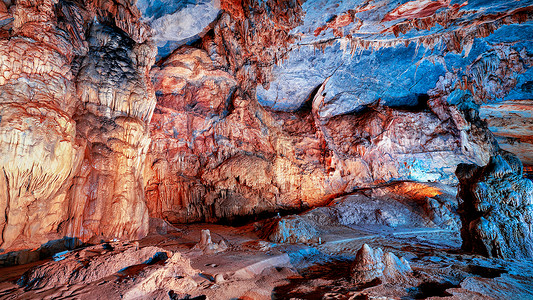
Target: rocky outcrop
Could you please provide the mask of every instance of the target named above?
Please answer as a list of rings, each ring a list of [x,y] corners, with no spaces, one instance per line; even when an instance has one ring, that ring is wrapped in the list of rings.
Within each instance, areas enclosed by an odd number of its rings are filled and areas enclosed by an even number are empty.
[[[141,297],[146,297],[157,291],[161,291],[165,294],[172,290],[183,292],[189,291],[198,285],[191,277],[197,274],[197,270],[192,268],[189,259],[183,257],[179,252],[173,253],[158,247],[149,247],[139,248],[138,243],[112,242],[88,247],[71,252],[63,253],[54,257],[54,260],[30,269],[22,276],[18,282],[26,290],[48,290],[68,285],[89,285],[112,275],[119,277],[133,274],[137,276],[134,284],[126,284],[127,288],[120,296],[125,299],[137,299]]]
[[[205,254],[212,254],[220,252],[222,252],[228,249],[228,247],[222,238],[218,243],[214,243],[212,240],[211,235],[209,229],[206,229],[201,231],[201,238],[199,242],[192,248],[196,250],[200,250]]]
[[[61,237],[61,225],[68,217],[68,190],[74,176],[79,169],[79,159],[83,152],[83,142],[76,138],[76,124],[72,117],[76,106],[75,86],[73,80],[76,72],[70,67],[75,55],[83,55],[87,50],[86,45],[77,38],[79,28],[75,26],[71,32],[63,30],[72,19],[66,17],[60,24],[54,23],[56,16],[55,1],[19,1],[2,13],[6,15],[0,42],[0,163],[0,209],[3,213],[0,222],[0,250],[32,248]],[[70,17],[79,16],[79,10],[72,8]]]
[[[403,257],[399,258],[391,252],[385,252],[380,248],[373,249],[365,243],[360,250],[357,252],[355,260],[352,267],[352,281],[356,284],[363,284],[379,278],[382,282],[395,283],[408,281],[408,276],[413,272],[409,264]]]
[[[175,252],[166,260],[164,264],[154,265],[149,266],[143,270],[143,276],[139,282],[129,289],[123,296],[124,299],[136,299],[148,297],[157,299],[159,295],[169,296],[173,300],[172,295],[177,295],[176,290],[179,294],[189,292],[197,287],[197,283],[192,277],[198,274],[198,270],[192,269],[190,260],[182,256],[179,252]]]
[[[90,283],[115,273],[127,267],[144,263],[153,260],[154,262],[161,259],[165,260],[169,254],[163,249],[155,247],[148,247],[139,249],[138,243],[128,243],[114,242],[89,247],[57,256],[54,261],[49,262],[32,269],[25,273],[19,281],[19,284],[25,286],[26,289],[48,289],[60,286],[65,284]]]
[[[462,249],[490,257],[525,259],[533,259],[533,184],[529,179],[523,178],[521,162],[513,155],[507,152],[501,155],[493,156],[488,164],[482,168],[475,165],[459,165],[456,172],[460,181],[459,196],[463,202],[459,205],[462,224],[461,234],[463,241]]]
[[[151,123],[152,143],[147,160],[145,179],[147,203],[152,216],[166,218],[173,222],[213,221],[277,210],[281,208],[302,208],[326,203],[333,196],[395,180],[454,182],[453,172],[458,163],[483,161],[494,150],[491,143],[475,151],[466,151],[462,145],[472,136],[486,132],[466,134],[461,126],[471,126],[463,114],[444,104],[431,107],[441,115],[429,110],[410,111],[377,106],[361,112],[341,115],[328,119],[319,115],[324,96],[318,93],[309,106],[296,113],[273,112],[264,109],[254,100],[247,97],[237,79],[229,73],[216,68],[214,62],[205,51],[189,47],[182,47],[153,70],[158,98],[158,104]]]
[[[134,239],[142,237],[148,233],[148,211],[145,203],[143,175],[144,160],[150,143],[150,138],[147,124],[151,117],[155,104],[155,96],[147,73],[154,61],[155,51],[150,43],[139,44],[112,28],[93,23],[89,39],[89,54],[81,61],[77,78],[78,95],[84,107],[76,113],[77,131],[78,137],[87,143],[80,173],[76,177],[71,192],[70,223],[66,235],[78,237],[84,240],[93,237]]]
[[[511,100],[498,103],[489,103],[481,105],[479,110],[480,114],[480,118],[485,120],[489,129],[494,134],[499,145],[504,150],[514,153],[521,160],[524,165],[533,165],[533,126],[531,122],[531,112],[533,109],[533,100]],[[521,90],[533,89],[531,81],[530,80],[529,87],[527,82],[521,85]]]
[[[531,27],[530,7],[515,3],[456,3],[428,1],[366,3],[283,0],[255,1],[190,1],[173,3],[142,1],[138,4],[154,31],[141,21],[141,14],[133,2],[108,0],[79,2],[48,0],[24,1],[0,3],[0,201],[0,249],[7,251],[35,248],[51,240],[70,237],[86,240],[119,238],[134,239],[147,234],[149,216],[176,222],[239,220],[288,209],[300,209],[326,204],[334,197],[394,181],[430,181],[454,183],[453,170],[458,163],[485,164],[500,148],[488,128],[497,126],[481,120],[478,107],[503,100],[524,101],[531,81],[531,44],[525,35]],[[430,198],[421,206],[436,212],[429,219],[453,228],[446,204]],[[162,59],[154,67],[156,52],[151,36],[159,43]],[[189,27],[183,27],[187,11],[199,20]]]
[[[382,225],[394,227],[433,227],[459,231],[461,224],[457,212],[457,202],[455,198],[455,193],[450,193],[446,187],[427,183],[403,182],[361,191],[345,196],[334,199],[328,207],[341,225]]]
[[[0,208],[2,212],[0,246],[1,252],[38,247],[46,242],[67,236],[87,240],[93,236],[133,238],[146,235],[148,219],[143,190],[142,171],[145,153],[150,141],[147,128],[155,103],[154,93],[147,73],[154,62],[155,51],[147,40],[145,27],[139,21],[139,13],[129,4],[91,2],[84,6],[71,2],[45,0],[41,1],[19,1],[0,10],[2,20],[0,47],[1,70],[0,75],[0,146],[2,175],[0,181]]]
[[[320,231],[314,223],[305,216],[292,215],[286,217],[274,219],[270,227],[265,233],[265,234],[271,242],[280,243],[315,243],[319,242],[320,235]]]
[[[528,94],[519,87],[531,79],[530,66],[527,62],[532,43],[524,36],[531,28],[530,6],[512,5],[502,1],[486,3],[475,2],[451,3],[444,1],[409,1],[403,4],[393,1],[385,1],[378,4],[341,1],[328,3],[313,0],[302,3],[302,10],[306,13],[302,23],[290,32],[299,38],[288,46],[287,59],[273,68],[270,86],[257,88],[257,97],[262,104],[277,110],[295,111],[306,101],[316,88],[330,78],[325,87],[325,102],[329,104],[321,113],[325,118],[356,110],[360,110],[380,99],[383,104],[389,106],[414,106],[435,87],[436,82],[447,74],[457,76],[457,83],[468,79],[472,88],[472,96],[478,99],[501,98],[510,92],[514,99],[527,99]],[[511,68],[503,67],[509,63]]]
[[[179,222],[212,221],[219,219],[229,219],[274,207],[276,190],[272,183],[273,176],[271,159],[273,151],[272,146],[269,142],[268,129],[257,116],[261,111],[260,106],[243,98],[241,94],[235,96],[236,81],[229,73],[213,68],[213,62],[205,51],[192,48],[181,48],[159,67],[153,70],[158,97],[158,103],[151,124],[152,142],[149,156],[146,161],[146,192],[147,202],[152,214]]]
[[[172,51],[185,44],[201,38],[211,29],[213,24],[221,11],[220,6],[220,1],[209,0],[177,1],[164,2],[145,0],[139,0],[136,4],[142,14],[142,18],[147,22],[153,32],[152,39],[158,48],[158,57],[167,57]]]

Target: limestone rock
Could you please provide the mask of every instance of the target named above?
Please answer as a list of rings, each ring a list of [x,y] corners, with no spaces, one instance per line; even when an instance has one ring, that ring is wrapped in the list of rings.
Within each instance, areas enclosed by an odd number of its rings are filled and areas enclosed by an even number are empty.
[[[0,209],[6,212],[1,218],[2,237],[0,239],[0,244],[3,249],[20,249],[37,247],[51,239],[61,238],[60,234],[54,235],[61,229],[58,224],[68,218],[68,190],[74,174],[78,168],[81,154],[79,142],[75,135],[75,122],[65,113],[53,106],[31,102],[26,104],[10,103],[0,103],[0,120],[0,164],[2,171],[0,178]]]
[[[81,63],[80,70],[76,78],[78,96],[88,111],[95,115],[113,118],[121,116],[138,118],[145,122],[150,121],[155,105],[155,97],[152,86],[148,77],[148,71],[154,62],[155,51],[150,43],[138,44],[122,33],[108,26],[93,23],[89,39],[89,53]]]
[[[220,12],[220,5],[219,1],[207,0],[183,1],[161,1],[139,0],[136,4],[142,14],[143,18],[149,25],[153,33],[152,39],[156,44],[158,48],[158,56],[165,57],[178,47],[192,40],[200,38],[208,31]]]
[[[459,230],[461,226],[457,211],[456,193],[447,190],[445,186],[441,185],[407,182],[401,182],[362,191],[334,199],[328,207],[339,223],[345,225],[382,225],[394,227],[434,227],[452,230]]]
[[[334,159],[341,165],[344,180],[349,182],[352,176],[354,181],[369,181],[373,180],[364,178],[358,169],[364,168],[368,177],[385,181],[406,179],[408,180],[450,183],[454,181],[453,170],[458,163],[464,161],[475,161],[469,156],[465,155],[461,149],[461,139],[458,128],[449,120],[443,121],[430,112],[423,111],[417,112],[409,112],[378,106],[363,112],[341,115],[323,121],[319,119],[320,126],[330,149],[334,154]],[[313,101],[322,101],[317,98]]]
[[[459,206],[462,225],[461,234],[463,241],[462,249],[490,257],[525,259],[533,259],[533,233],[532,229],[533,219],[533,183],[528,179],[522,177],[521,168],[512,167],[517,163],[516,157],[511,161],[510,154],[492,156],[489,164],[483,167],[479,167],[475,165],[459,165],[456,172],[460,180],[459,195],[462,201]]]
[[[381,248],[372,249],[368,244],[364,244],[357,253],[352,268],[353,275],[352,279],[354,283],[359,284],[369,282],[375,279],[379,279],[385,282],[399,282],[407,280],[407,276],[412,272],[410,265],[403,257],[399,258],[391,252],[385,252],[385,254]]]
[[[150,127],[153,140],[146,163],[146,194],[148,206],[153,216],[166,218],[172,222],[214,221],[222,219],[234,219],[238,216],[249,215],[252,210],[261,211],[275,208],[275,196],[277,189],[272,183],[272,146],[268,141],[267,129],[258,119],[254,109],[260,111],[261,107],[234,95],[237,83],[233,76],[214,67],[212,60],[205,51],[189,47],[182,47],[152,71],[158,96],[158,104]],[[249,155],[253,153],[264,153],[264,155]]]
[[[520,87],[531,80],[531,64],[527,64],[529,54],[510,57],[509,53],[531,53],[531,43],[525,35],[531,28],[531,17],[526,12],[531,7],[524,8],[519,4],[512,5],[502,2],[478,2],[450,3],[439,1],[410,1],[403,3],[392,1],[384,1],[379,4],[348,1],[327,2],[312,0],[301,4],[306,17],[291,32],[297,39],[290,44],[287,59],[273,68],[270,86],[258,86],[256,96],[262,104],[277,110],[297,111],[314,92],[328,78],[324,92],[326,105],[320,114],[325,118],[360,110],[380,100],[385,106],[415,106],[434,88],[440,77],[444,78],[448,72],[455,74],[456,79],[452,80],[451,91],[462,83],[461,90],[471,91],[473,97],[482,102],[490,99],[503,98],[508,92],[510,99],[528,99],[527,91]],[[494,45],[505,45],[502,49]]]
[[[201,239],[198,244],[197,244],[192,248],[201,250],[205,254],[212,254],[225,251],[228,247],[222,238],[219,242],[220,243],[214,243],[211,238],[210,231],[207,229],[201,231]]]
[[[480,108],[480,118],[485,120],[489,129],[494,133],[500,147],[515,154],[525,165],[533,165],[533,142],[531,138],[533,135],[533,126],[531,123],[531,112],[533,109],[533,100],[510,100],[499,103],[491,103],[483,104]],[[527,83],[522,83],[523,89],[527,89]]]
[[[301,243],[318,242],[320,233],[315,224],[306,218],[298,215],[293,215],[277,219],[276,219],[270,230],[266,234],[271,242],[280,243]]]
[[[0,208],[6,211],[1,220],[0,248],[2,252],[38,247],[46,242],[67,237],[87,239],[96,236],[108,238],[121,237],[133,238],[145,235],[147,231],[148,217],[143,194],[142,170],[145,153],[150,141],[146,124],[151,117],[155,102],[155,96],[147,72],[154,62],[155,50],[142,32],[144,27],[139,21],[140,16],[130,2],[79,3],[47,0],[31,1],[22,0],[1,11],[0,58],[0,126],[2,133],[0,144],[2,177],[0,185]],[[123,29],[104,25],[110,22]]]
[[[77,92],[82,104],[75,117],[77,124],[77,136],[87,142],[81,170],[76,176],[71,192],[71,218],[66,234],[86,240],[94,236],[98,236],[105,239],[119,238],[124,239],[135,239],[145,236],[148,232],[149,219],[144,194],[143,170],[145,157],[151,140],[147,124],[151,117],[155,104],[155,96],[148,74],[149,68],[153,64],[155,53],[152,45],[148,42],[142,44],[136,43],[127,36],[111,27],[95,23],[92,27],[88,39],[90,52],[80,63],[80,70],[76,78]]]
[[[139,277],[141,277],[138,283],[136,284],[123,295],[123,299],[137,299],[149,297],[158,291],[162,290],[165,294],[169,295],[169,291],[180,291],[182,294],[188,292],[197,287],[197,283],[191,278],[198,273],[198,270],[193,269],[189,259],[185,258],[178,252],[176,252],[169,257],[164,263],[164,265],[152,265],[145,268]]]
[[[462,145],[470,141],[452,119],[450,110],[445,111],[442,118],[429,111],[407,111],[378,106],[366,111],[338,116],[328,119],[322,118],[319,113],[324,98],[319,92],[310,105],[297,113],[275,112],[266,110],[243,92],[243,83],[238,76],[218,69],[216,58],[204,51],[190,47],[182,47],[152,70],[159,101],[151,125],[152,140],[145,172],[147,203],[152,216],[166,218],[173,222],[230,220],[240,216],[274,211],[279,208],[301,208],[325,204],[332,195],[350,192],[357,188],[374,186],[385,181],[402,180],[456,182],[453,172],[458,163],[483,161],[490,149],[482,149],[473,153],[464,151]],[[459,112],[456,119],[469,124]],[[448,104],[443,104],[443,110],[448,109]]]
[[[0,252],[39,247],[43,243],[63,237],[64,224],[68,217],[68,189],[75,174],[79,169],[79,164],[83,151],[83,142],[76,138],[76,124],[72,117],[76,106],[75,86],[73,82],[74,72],[71,66],[75,55],[83,55],[88,48],[76,37],[84,34],[84,30],[74,25],[69,32],[63,29],[71,25],[75,20],[70,17],[79,15],[80,9],[74,7],[70,10],[72,14],[55,23],[56,18],[55,1],[23,1],[18,2],[2,12],[4,34],[0,35],[0,137],[0,209],[5,212],[0,219]]]
[[[154,260],[165,260],[168,254],[165,250],[155,247],[147,247],[139,249],[136,243],[113,242],[88,247],[80,250],[69,252],[58,257],[57,261],[51,261],[31,269],[24,274],[19,282],[22,285],[27,289],[48,289],[67,284],[83,283],[87,284],[120,271],[127,267],[144,263]]]
[[[150,35],[151,31],[147,24],[141,21],[141,13],[135,5],[134,1],[97,0],[96,0],[90,0],[85,5],[90,9],[97,10],[96,19],[100,23],[106,23],[111,24],[122,30],[124,32],[132,39],[139,44],[146,42]]]
[[[68,236],[76,236],[83,240],[87,240],[94,236],[98,236],[106,240],[114,238],[129,239],[137,239],[145,236],[148,232],[149,221],[147,208],[144,200],[142,174],[144,163],[144,158],[150,142],[148,131],[144,122],[137,118],[123,117],[112,119],[96,116],[90,113],[77,117],[77,127],[79,137],[87,141],[87,146],[80,171],[74,179],[74,184],[70,190],[71,204],[71,220],[67,229]]]

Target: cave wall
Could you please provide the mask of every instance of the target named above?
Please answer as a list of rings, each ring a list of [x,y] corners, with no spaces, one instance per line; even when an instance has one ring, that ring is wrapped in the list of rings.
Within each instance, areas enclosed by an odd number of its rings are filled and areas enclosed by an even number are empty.
[[[85,241],[93,237],[112,238],[139,238],[147,233],[148,213],[145,201],[142,174],[144,160],[150,141],[148,126],[156,101],[148,73],[156,54],[155,48],[147,38],[148,28],[139,22],[140,14],[133,4],[108,1],[78,3],[51,0],[23,1],[14,3],[0,2],[0,12],[2,21],[0,47],[1,72],[0,83],[0,106],[1,150],[0,208],[3,212],[0,224],[0,250],[5,252],[38,247],[50,241],[71,237]]]
[[[327,203],[331,198],[362,188],[403,180],[457,183],[454,171],[459,163],[487,164],[491,155],[501,151],[498,143],[485,122],[486,114],[478,114],[480,107],[510,99],[525,99],[530,95],[521,88],[531,77],[531,42],[522,36],[530,26],[531,8],[514,6],[505,2],[481,3],[449,3],[436,1],[386,2],[375,5],[350,1],[275,1],[235,3],[223,1],[221,13],[211,26],[198,33],[197,41],[163,58],[153,72],[158,103],[151,126],[154,141],[146,163],[147,197],[151,214],[177,222],[215,221],[282,209],[303,208]],[[506,149],[521,154],[528,151],[521,145]]]
[[[359,1],[284,0],[250,1],[92,1],[0,1],[0,211],[0,249],[4,252],[37,247],[50,241],[72,236],[83,241],[114,238],[135,239],[147,234],[149,216],[162,217],[173,222],[237,220],[282,210],[302,209],[327,203],[336,196],[394,181],[431,181],[456,184],[455,167],[462,162],[483,165],[502,148],[518,154],[527,167],[531,162],[529,129],[532,73],[531,3],[496,1],[385,1],[375,4]]]

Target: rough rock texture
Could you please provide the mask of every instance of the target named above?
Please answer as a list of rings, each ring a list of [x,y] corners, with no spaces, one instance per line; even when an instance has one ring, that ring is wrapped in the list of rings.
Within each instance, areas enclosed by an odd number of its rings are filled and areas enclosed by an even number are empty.
[[[127,281],[121,285],[120,299],[139,299],[143,298],[158,299],[160,294],[167,295],[171,291],[176,291],[180,293],[185,293],[197,287],[197,283],[191,278],[199,272],[192,268],[189,259],[185,258],[178,252],[173,253],[164,249],[152,246],[140,248],[137,242],[133,244],[118,242],[112,242],[88,247],[71,252],[59,254],[51,261],[28,270],[17,282],[27,291],[36,290],[41,292],[50,291],[66,286],[98,286],[110,280]],[[82,294],[81,299],[88,299],[102,296]],[[131,276],[135,276],[134,282],[127,282]]]
[[[258,88],[257,95],[261,103],[280,110],[296,110],[302,105],[316,87],[329,78],[325,88],[327,105],[320,113],[324,116],[332,116],[359,109],[380,99],[384,104],[393,106],[416,105],[419,96],[423,96],[434,87],[440,77],[455,77],[453,83],[462,81],[469,86],[459,89],[470,91],[476,100],[504,97],[506,92],[512,91],[519,94],[510,97],[523,97],[528,93],[519,89],[531,76],[529,57],[531,42],[526,36],[531,27],[530,2],[519,5],[505,1],[469,1],[452,3],[448,1],[409,1],[400,5],[397,1],[385,1],[378,3],[370,3],[366,1],[333,1],[313,0],[302,3],[302,10],[306,13],[302,23],[290,32],[299,39],[290,46],[286,61],[274,68],[270,87]]]
[[[142,14],[143,18],[151,28],[153,34],[152,39],[156,44],[158,48],[158,57],[164,57],[180,46],[202,37],[213,26],[209,26],[215,21],[220,12],[220,1],[208,0],[201,0],[173,1],[165,0],[161,1],[139,0],[136,4]]]
[[[411,182],[403,182],[388,186],[370,189],[362,191],[335,199],[329,204],[329,208],[336,217],[339,223],[345,225],[384,225],[394,227],[435,227],[453,230],[459,230],[461,225],[457,211],[457,202],[454,194],[449,192],[434,185]]]
[[[225,240],[220,240],[219,243],[214,243],[211,238],[211,235],[209,229],[206,229],[201,231],[201,238],[198,244],[197,244],[192,248],[201,250],[204,254],[212,254],[225,251],[228,247],[224,241]]]
[[[158,98],[158,104],[151,123],[152,143],[146,169],[146,193],[151,214],[156,217],[164,217],[176,222],[212,221],[287,207],[306,207],[323,203],[331,196],[393,180],[408,180],[454,182],[453,172],[457,164],[463,162],[483,162],[497,147],[485,134],[484,127],[474,132],[467,132],[472,125],[460,112],[441,103],[431,108],[441,113],[441,117],[430,111],[407,111],[378,106],[363,112],[324,119],[317,114],[324,98],[319,94],[313,100],[313,107],[293,114],[267,111],[241,92],[242,83],[228,72],[217,69],[205,51],[183,46],[153,70]],[[464,145],[476,145],[474,152]]]
[[[381,248],[372,249],[368,244],[364,244],[357,253],[352,269],[353,274],[352,279],[354,283],[362,283],[369,282],[375,279],[379,279],[386,282],[399,282],[407,280],[407,276],[412,272],[410,265],[403,257],[399,258],[391,252],[385,252],[385,254]]]
[[[109,27],[93,24],[89,38],[89,53],[80,63],[80,70],[77,77],[78,96],[83,104],[83,109],[78,111],[76,116],[78,137],[87,143],[80,173],[76,176],[74,185],[71,190],[71,224],[66,234],[84,239],[100,235],[108,238],[113,237],[129,239],[139,238],[147,234],[148,226],[148,213],[145,202],[142,176],[145,158],[150,142],[147,123],[150,119],[155,105],[154,92],[148,78],[148,70],[154,61],[155,53],[152,44],[136,44],[131,39]]]
[[[308,31],[298,34],[310,19],[318,17],[312,13],[320,8],[312,1],[304,3],[267,1],[262,3],[239,3],[220,2],[223,12],[210,31],[200,40],[203,50],[183,45],[152,70],[158,102],[151,124],[152,142],[146,164],[146,197],[151,216],[162,217],[174,222],[234,220],[242,216],[274,211],[284,208],[302,208],[327,203],[332,197],[366,187],[397,180],[456,182],[453,172],[459,163],[486,164],[499,148],[494,138],[478,115],[474,104],[489,100],[473,91],[472,102],[446,100],[454,90],[473,89],[471,85],[462,87],[454,82],[455,75],[429,77],[435,64],[422,50],[418,55],[424,58],[424,64],[413,63],[412,59],[405,60],[406,76],[416,72],[415,82],[423,82],[424,91],[416,92],[403,85],[386,92],[409,91],[409,100],[387,100],[384,90],[375,93],[376,97],[362,104],[357,104],[360,98],[356,93],[339,91],[342,97],[334,101],[330,86],[345,82],[351,86],[360,86],[354,78],[337,78],[332,75],[339,64],[366,66],[350,56],[328,54],[327,49],[335,49],[338,38],[315,53],[300,52],[293,46],[307,39]],[[303,97],[292,96],[282,101],[294,101],[290,109],[265,101],[261,91],[271,86],[269,91],[280,92],[279,83],[292,91],[304,91],[298,80],[313,82],[308,77],[316,67],[327,71],[329,63],[333,64],[330,73],[311,85]],[[370,18],[365,11],[376,7],[367,6],[331,19],[339,24],[324,27],[335,29],[354,22],[354,14],[360,13]],[[400,51],[389,55],[393,61],[415,51],[414,46],[405,47],[402,43],[392,42],[381,45],[386,49]],[[383,68],[383,74],[399,82],[390,70],[394,64],[373,63],[373,68]],[[467,17],[456,16],[455,23],[484,18],[480,12]],[[513,49],[503,47],[497,62],[504,61],[501,55],[513,56]],[[455,54],[453,65],[469,64]],[[278,72],[295,72],[296,77],[285,78]],[[308,39],[310,47],[316,47],[314,35]],[[527,69],[527,62],[520,58],[523,67],[516,75]],[[310,68],[301,59],[304,55],[314,67]],[[369,74],[353,68],[350,72]],[[269,108],[287,110],[291,112],[273,111]],[[461,10],[461,6],[454,6],[453,11]],[[473,70],[482,62],[468,67]],[[437,47],[430,42],[428,50]],[[341,4],[336,10],[347,8]],[[451,33],[442,36],[450,39]]]
[[[427,99],[450,104],[459,111],[477,110],[481,104],[512,100],[531,99],[530,85],[533,73],[531,59],[532,45],[527,33],[531,31],[531,3],[522,3],[503,1],[409,1],[401,4],[396,1],[383,1],[379,3],[370,3],[366,1],[334,1],[312,0],[301,4],[305,15],[302,22],[290,32],[297,40],[287,46],[286,59],[274,67],[269,85],[257,87],[257,97],[261,104],[276,110],[297,111],[315,92],[318,87],[323,86],[324,103],[319,110],[319,116],[326,118],[361,110],[378,102],[389,107],[425,105]],[[521,152],[519,147],[508,145],[506,149],[512,152]],[[477,128],[462,128],[461,124],[457,124],[460,130],[468,133]],[[486,157],[480,165],[489,162]],[[462,145],[467,147],[467,143],[463,138]]]
[[[266,233],[266,235],[271,242],[280,243],[299,243],[318,242],[320,233],[315,224],[305,216],[292,215],[287,217],[279,218],[273,221],[270,229]]]
[[[533,184],[529,179],[523,178],[521,162],[513,154],[505,153],[501,155],[491,157],[489,164],[484,167],[479,167],[475,165],[459,165],[456,173],[460,181],[459,197],[463,200],[459,207],[462,224],[461,234],[463,241],[462,249],[491,257],[523,259],[533,259]]]
[[[498,142],[527,159],[527,132],[520,130],[520,143],[508,143],[510,135],[496,139],[487,129],[507,126],[479,107],[531,100],[531,3],[516,1],[421,1],[368,3],[363,1],[285,0],[251,1],[140,1],[139,6],[153,30],[141,20],[142,16],[134,1],[94,0],[73,2],[62,0],[0,2],[0,175],[0,248],[3,252],[35,248],[49,241],[66,237],[86,239],[138,238],[146,235],[150,216],[176,222],[239,220],[285,209],[302,209],[328,203],[334,197],[397,180],[456,182],[453,173],[457,163],[486,164],[499,150]],[[436,217],[446,218],[448,208],[428,199]],[[159,43],[160,57],[172,53],[154,65],[155,49],[152,39]],[[192,16],[194,25],[183,15]]]
[[[0,181],[0,209],[3,213],[0,222],[0,249],[18,249],[34,247],[53,239],[61,237],[57,232],[62,221],[67,220],[68,196],[68,189],[76,172],[79,168],[79,159],[83,152],[82,142],[76,139],[76,124],[72,118],[76,104],[74,74],[71,65],[74,56],[82,54],[88,50],[85,44],[79,42],[74,32],[63,31],[61,25],[68,26],[68,17],[64,23],[51,26],[55,18],[55,1],[18,1],[15,5],[11,5],[9,10],[2,13],[6,15],[0,42],[0,129],[1,133],[0,148],[0,166],[2,175]]]
[[[533,124],[531,121],[531,111],[533,111],[533,100],[512,100],[491,104],[485,104],[480,107],[480,117],[486,121],[489,129],[493,132],[501,148],[515,154],[521,160],[524,165],[533,165]],[[533,94],[533,82],[529,81],[529,88],[527,84],[523,84],[521,88],[525,90],[529,89]]]
[[[0,248],[2,252],[38,247],[46,242],[67,236],[86,240],[94,236],[132,238],[142,236],[146,233],[148,218],[143,192],[142,170],[145,152],[150,142],[146,123],[150,120],[155,103],[154,93],[147,75],[155,55],[154,49],[146,39],[146,27],[139,22],[139,12],[130,4],[110,1],[79,3],[62,1],[42,0],[10,3],[1,10],[0,47],[1,70],[0,75],[0,167],[2,171],[0,182],[0,208],[3,212],[0,222]]]
[[[155,247],[147,247],[139,249],[138,244],[134,244],[115,242],[88,247],[81,250],[70,252],[58,257],[57,261],[51,261],[30,270],[24,274],[19,283],[27,289],[48,289],[66,284],[70,284],[83,283],[87,284],[120,271],[125,268],[130,266],[149,262],[153,260],[166,259],[168,254],[165,250]]]
[[[196,275],[199,271],[192,268],[190,260],[184,257],[177,251],[169,257],[165,262],[163,266],[159,265],[150,266],[142,271],[139,282],[131,288],[123,295],[123,299],[137,299],[148,298],[157,299],[157,295],[161,294],[170,296],[177,291],[180,293],[186,293],[197,287],[197,284],[191,277]]]

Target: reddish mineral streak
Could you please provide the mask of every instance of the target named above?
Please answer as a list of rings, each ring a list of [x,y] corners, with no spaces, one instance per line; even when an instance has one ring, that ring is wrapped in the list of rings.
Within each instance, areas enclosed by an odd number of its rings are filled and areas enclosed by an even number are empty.
[[[429,0],[417,0],[413,1],[410,1],[399,6],[384,16],[382,22],[386,22],[395,20],[403,18],[407,19],[411,19],[424,18],[433,15],[438,10],[442,8],[449,7],[450,0],[437,1]],[[467,4],[466,2],[461,5],[454,5],[453,8],[457,9]]]

